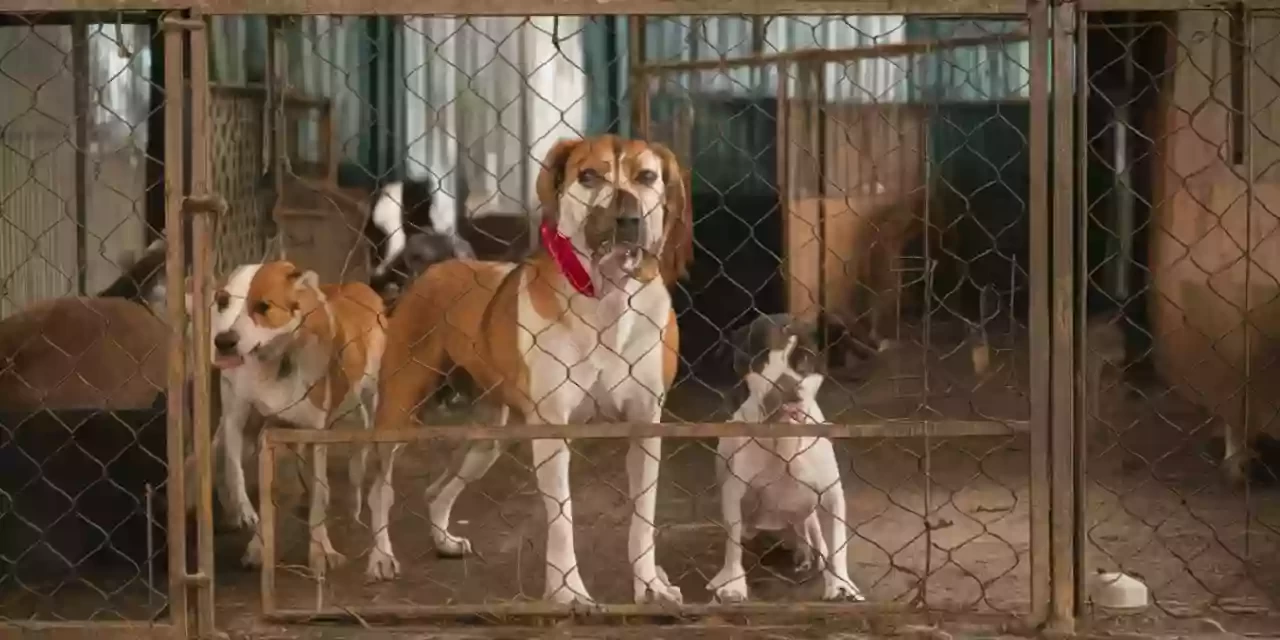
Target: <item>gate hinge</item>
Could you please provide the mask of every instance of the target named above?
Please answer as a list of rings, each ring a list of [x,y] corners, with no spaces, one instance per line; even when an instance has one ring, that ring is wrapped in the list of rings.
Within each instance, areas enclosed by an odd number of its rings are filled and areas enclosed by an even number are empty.
[[[187,197],[184,202],[183,209],[186,214],[203,214],[208,213],[220,215],[226,212],[228,206],[225,200],[217,194],[196,194]]]

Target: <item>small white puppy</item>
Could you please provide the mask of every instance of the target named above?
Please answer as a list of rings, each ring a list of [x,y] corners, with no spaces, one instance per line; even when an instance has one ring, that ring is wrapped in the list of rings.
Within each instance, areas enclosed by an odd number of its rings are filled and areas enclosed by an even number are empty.
[[[742,602],[748,599],[748,586],[742,560],[742,540],[761,530],[794,535],[797,570],[808,571],[816,561],[822,565],[823,599],[861,601],[865,599],[848,574],[845,496],[831,440],[823,437],[795,437],[761,438],[733,437],[718,440],[717,478],[721,488],[721,509],[727,532],[724,566],[707,587],[720,602]],[[824,380],[811,332],[790,324],[776,324],[774,318],[764,316],[735,334],[734,344],[746,357],[738,360],[749,395],[732,416],[735,422],[825,423],[825,419],[815,397]],[[749,511],[743,503],[754,503]]]

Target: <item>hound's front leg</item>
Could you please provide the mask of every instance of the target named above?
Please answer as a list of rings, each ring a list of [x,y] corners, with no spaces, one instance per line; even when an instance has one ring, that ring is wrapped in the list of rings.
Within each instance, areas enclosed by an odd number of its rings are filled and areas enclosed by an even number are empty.
[[[594,603],[582,582],[576,556],[570,483],[570,449],[568,440],[541,439],[532,441],[533,462],[539,491],[542,495],[547,522],[545,596],[548,600],[563,604],[577,603],[588,604]]]
[[[682,602],[682,594],[679,588],[670,584],[663,573],[657,570],[655,542],[656,507],[661,458],[661,437],[632,439],[627,456],[629,492],[633,507],[628,544],[628,556],[633,568],[633,585],[635,602],[665,601],[678,604]],[[650,397],[624,404],[626,417],[635,422],[662,422],[662,399]]]

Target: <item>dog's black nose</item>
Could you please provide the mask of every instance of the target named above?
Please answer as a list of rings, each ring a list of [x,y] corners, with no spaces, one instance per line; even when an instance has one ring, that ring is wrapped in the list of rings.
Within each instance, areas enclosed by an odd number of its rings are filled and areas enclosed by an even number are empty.
[[[214,336],[214,346],[220,352],[230,352],[234,351],[239,341],[238,334],[234,331],[224,331]]]
[[[641,244],[642,220],[639,216],[622,216],[616,219],[615,226],[614,240],[616,243],[637,244]]]

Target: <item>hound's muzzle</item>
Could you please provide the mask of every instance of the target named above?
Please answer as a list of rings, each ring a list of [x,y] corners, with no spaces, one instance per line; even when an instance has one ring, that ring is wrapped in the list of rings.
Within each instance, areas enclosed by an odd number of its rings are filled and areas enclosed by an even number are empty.
[[[587,228],[588,242],[594,249],[596,262],[614,262],[625,275],[647,282],[657,275],[657,266],[655,238],[651,238],[639,201],[633,193],[618,190],[610,207],[594,207]]]

